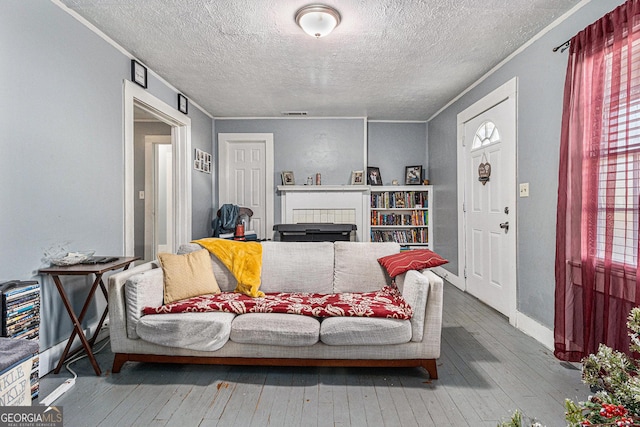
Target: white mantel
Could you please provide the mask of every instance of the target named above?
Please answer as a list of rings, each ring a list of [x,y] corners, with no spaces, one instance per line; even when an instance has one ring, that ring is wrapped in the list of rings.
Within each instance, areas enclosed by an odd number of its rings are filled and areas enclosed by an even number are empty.
[[[370,186],[356,185],[281,185],[276,188],[281,196],[281,208],[282,222],[289,224],[303,222],[318,222],[353,223],[357,226],[356,241],[369,241],[370,231],[369,215],[370,195]],[[313,217],[317,220],[303,219]]]

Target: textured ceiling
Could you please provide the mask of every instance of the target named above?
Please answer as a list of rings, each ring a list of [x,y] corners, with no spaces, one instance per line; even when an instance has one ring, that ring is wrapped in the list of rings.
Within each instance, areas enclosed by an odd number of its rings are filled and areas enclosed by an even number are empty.
[[[278,117],[285,111],[307,111],[310,116],[363,116],[380,120],[426,120],[480,77],[557,18],[577,4],[579,0],[335,0],[324,2],[340,10],[342,22],[330,36],[315,39],[305,34],[294,22],[295,11],[311,2],[304,0],[232,0],[61,0],[70,8],[89,21],[215,117]]]

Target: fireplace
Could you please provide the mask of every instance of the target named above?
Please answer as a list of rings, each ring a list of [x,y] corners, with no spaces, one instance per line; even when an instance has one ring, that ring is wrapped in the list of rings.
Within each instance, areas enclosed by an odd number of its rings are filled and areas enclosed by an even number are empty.
[[[370,190],[368,186],[358,185],[318,185],[302,186],[294,185],[290,186],[283,185],[277,187],[281,197],[281,222],[285,224],[318,223],[356,224],[355,241],[369,241],[370,230],[369,221]]]

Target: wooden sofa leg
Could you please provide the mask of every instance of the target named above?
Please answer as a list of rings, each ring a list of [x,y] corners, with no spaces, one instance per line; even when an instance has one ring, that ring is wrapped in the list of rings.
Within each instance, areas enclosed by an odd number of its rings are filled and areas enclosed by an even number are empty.
[[[127,355],[125,354],[120,353],[116,353],[114,357],[114,359],[112,369],[112,373],[119,373],[121,369],[124,364],[128,359]]]
[[[427,359],[429,360],[424,360],[422,366],[424,369],[428,371],[429,375],[432,380],[438,379],[437,367],[436,360],[434,359]]]

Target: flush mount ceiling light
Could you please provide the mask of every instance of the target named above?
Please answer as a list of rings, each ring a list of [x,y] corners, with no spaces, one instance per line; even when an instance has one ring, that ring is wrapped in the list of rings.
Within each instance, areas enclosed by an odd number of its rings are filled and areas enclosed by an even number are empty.
[[[314,4],[314,5],[305,6],[297,11],[295,16],[296,22],[306,33],[314,37],[319,38],[327,35],[332,32],[335,27],[340,23],[341,18],[339,12],[333,8],[325,5]]]

